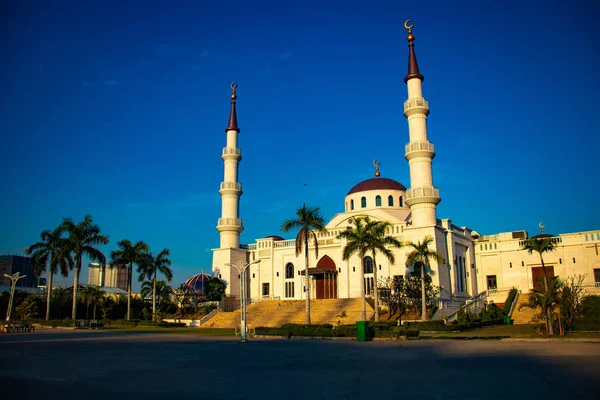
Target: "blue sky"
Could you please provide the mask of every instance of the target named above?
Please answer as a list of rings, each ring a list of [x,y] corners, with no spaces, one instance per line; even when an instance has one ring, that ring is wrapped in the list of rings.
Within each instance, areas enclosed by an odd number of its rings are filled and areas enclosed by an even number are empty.
[[[219,182],[224,178],[221,150],[225,143],[231,81],[238,81],[239,144],[244,154],[239,171],[245,192],[240,201],[245,226],[242,243],[280,232],[281,221],[292,216],[302,202],[321,207],[327,220],[343,210],[343,197],[355,183],[373,176],[372,159],[380,159],[382,175],[410,186],[407,161],[402,157],[409,133],[401,108],[406,97],[407,45],[403,20],[413,18],[416,51],[431,112],[428,123],[429,139],[435,143],[434,180],[442,198],[437,215],[486,234],[523,229],[536,233],[542,220],[548,232],[557,233],[600,229],[598,173],[600,140],[597,122],[600,60],[598,13],[590,1],[547,1],[542,8],[531,2],[495,1],[411,2],[387,1],[102,1],[10,1],[2,2],[0,13],[2,63],[0,109],[2,206],[0,210],[0,249],[26,247],[38,240],[41,230],[55,227],[66,215],[79,220],[90,213],[112,241],[103,250],[109,253],[119,239],[145,240],[155,252],[171,249],[176,286],[192,274],[211,269],[211,248],[218,247],[219,237],[215,228],[220,212]]]

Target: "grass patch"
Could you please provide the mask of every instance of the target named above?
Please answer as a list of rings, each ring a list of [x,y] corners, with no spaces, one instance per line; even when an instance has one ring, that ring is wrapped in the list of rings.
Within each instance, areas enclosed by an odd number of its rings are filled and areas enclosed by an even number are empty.
[[[433,332],[421,333],[421,338],[425,339],[500,339],[509,337],[514,338],[548,338],[549,336],[536,334],[536,329],[537,325],[533,324],[520,324],[518,325],[503,325],[490,327],[486,327],[469,331],[457,332]],[[552,339],[569,338],[600,338],[600,332],[571,332],[564,336],[554,335]]]

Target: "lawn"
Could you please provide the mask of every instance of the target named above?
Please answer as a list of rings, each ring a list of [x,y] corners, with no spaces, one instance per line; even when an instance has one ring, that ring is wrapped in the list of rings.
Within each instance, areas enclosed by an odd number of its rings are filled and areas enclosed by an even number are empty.
[[[535,332],[536,325],[520,325],[502,325],[482,328],[470,331],[458,332],[446,332],[432,333],[424,332],[420,335],[422,339],[443,339],[472,338],[493,339],[510,337],[515,338],[543,338],[549,336],[541,336]],[[564,336],[555,336],[555,338],[600,338],[600,332],[574,332]]]

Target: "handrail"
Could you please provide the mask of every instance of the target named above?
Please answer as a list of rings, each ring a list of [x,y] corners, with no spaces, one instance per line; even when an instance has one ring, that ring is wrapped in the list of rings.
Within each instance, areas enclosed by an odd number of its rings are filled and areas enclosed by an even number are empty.
[[[199,320],[198,324],[201,326],[215,315],[220,311],[220,307],[218,307],[210,312]]]
[[[508,313],[509,316],[512,316],[512,314],[517,303],[520,295],[521,295],[521,291],[519,290],[512,303]]]

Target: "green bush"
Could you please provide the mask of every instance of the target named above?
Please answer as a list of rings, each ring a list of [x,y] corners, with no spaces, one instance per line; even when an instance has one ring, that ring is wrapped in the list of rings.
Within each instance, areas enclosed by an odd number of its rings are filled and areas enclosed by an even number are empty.
[[[144,320],[137,323],[137,326],[142,327],[153,327],[158,325],[158,323],[154,321],[146,320]]]
[[[43,326],[50,326],[54,328],[59,327],[73,327],[74,325],[73,321],[69,319],[59,320],[51,320],[47,321],[44,319],[36,319],[38,320],[34,320],[34,322]]]
[[[121,320],[108,321],[108,323],[105,323],[105,326],[108,326],[116,328],[127,328],[136,327],[138,323],[137,321],[133,320],[129,321],[124,319],[119,319]]]
[[[254,332],[258,335],[275,336],[287,336],[287,331],[282,328],[264,327],[256,327]]]
[[[393,332],[396,338],[403,336],[407,338],[414,338],[419,337],[420,331],[415,329],[410,329],[402,327],[397,327],[393,329]]]
[[[504,314],[504,313],[496,304],[492,303],[486,306],[486,307],[482,309],[478,317],[479,320],[484,321],[499,319],[503,318]]]
[[[183,327],[187,327],[186,323],[180,322],[166,322],[164,321],[159,323],[155,326],[169,328]]]
[[[579,318],[581,319],[576,319],[573,326],[573,330],[576,331],[600,331],[600,320],[596,319],[586,318]]]
[[[329,324],[284,324],[281,328],[286,331],[288,336],[302,336],[325,337],[333,337],[333,330],[332,332],[333,325]]]
[[[600,320],[600,296],[590,296],[583,300],[582,305],[581,311],[582,315],[582,318],[589,319],[593,319]]]
[[[508,315],[513,303],[517,296],[518,292],[517,288],[512,288],[509,293],[505,302],[504,306],[503,311],[505,315]]]
[[[356,337],[357,335],[357,328],[355,324],[349,324],[345,325],[340,325],[336,326],[333,330],[333,335],[336,337]]]

